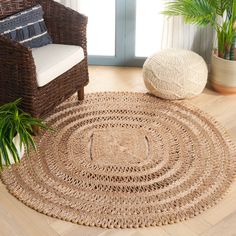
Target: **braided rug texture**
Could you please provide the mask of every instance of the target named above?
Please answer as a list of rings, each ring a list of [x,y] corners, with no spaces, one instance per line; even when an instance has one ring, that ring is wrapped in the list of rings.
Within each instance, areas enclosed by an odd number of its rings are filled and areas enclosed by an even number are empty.
[[[38,153],[30,153],[30,158],[24,157],[21,163],[4,170],[1,176],[9,191],[21,201],[33,209],[50,216],[84,225],[111,228],[126,228],[156,226],[165,224],[169,224],[188,219],[197,215],[216,204],[224,195],[234,179],[236,170],[236,148],[222,127],[215,121],[200,110],[182,102],[174,102],[162,100],[147,94],[146,93],[96,93],[87,95],[83,102],[69,100],[58,107],[53,114],[46,119],[47,123],[54,128],[56,132],[48,132],[36,138],[38,145]]]

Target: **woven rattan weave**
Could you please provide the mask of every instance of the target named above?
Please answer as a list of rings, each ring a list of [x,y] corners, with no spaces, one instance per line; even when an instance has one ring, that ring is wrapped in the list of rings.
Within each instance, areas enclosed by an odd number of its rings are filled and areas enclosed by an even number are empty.
[[[84,51],[85,57],[82,61],[43,87],[38,87],[36,77],[36,68],[31,49],[27,48],[19,43],[0,35],[0,105],[17,99],[22,98],[21,106],[23,110],[36,117],[44,117],[58,105],[77,91],[79,92],[79,99],[83,100],[83,89],[88,83],[89,79],[87,57],[87,38],[86,34],[87,24],[87,17],[78,12],[66,7],[59,3],[52,0],[0,0],[0,20],[8,16],[29,8],[37,4],[42,6],[44,13],[44,19],[49,33],[52,38],[54,44],[76,45],[82,47]]]
[[[85,225],[92,226],[123,228],[156,226],[173,223],[191,218],[216,204],[224,195],[235,177],[236,163],[236,148],[222,127],[214,120],[196,108],[181,102],[173,102],[161,100],[147,94],[135,93],[97,93],[87,95],[82,103],[71,100],[60,105],[53,114],[48,117],[47,122],[57,131],[46,133],[38,137],[38,154],[31,153],[29,158],[24,157],[21,163],[3,171],[1,176],[9,191],[21,201],[30,207],[49,216]]]

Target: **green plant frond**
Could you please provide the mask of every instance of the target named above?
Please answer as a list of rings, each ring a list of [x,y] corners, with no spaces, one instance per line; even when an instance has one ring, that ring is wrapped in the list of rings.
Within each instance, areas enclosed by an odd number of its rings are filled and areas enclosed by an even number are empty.
[[[30,144],[27,134],[25,131],[25,130],[20,129],[19,133],[20,139],[21,141],[22,139],[22,141],[25,145],[27,156],[29,154]]]
[[[6,143],[8,150],[11,154],[13,158],[15,164],[16,163],[20,161],[20,159],[19,154],[14,143],[8,140],[4,140],[6,141]]]
[[[191,23],[196,24],[200,26],[205,26],[209,24],[213,24],[215,20],[216,16],[216,10],[214,6],[212,5],[210,0],[178,0],[174,1],[168,2],[166,4],[166,10],[161,13],[172,16],[183,16],[186,23]]]
[[[32,126],[37,126],[44,130],[52,130],[40,119],[34,118],[29,114],[25,112],[21,109],[19,107],[21,99],[17,99],[16,101],[0,106],[0,167],[2,170],[3,159],[8,167],[10,165],[9,154],[10,152],[15,162],[19,162],[20,160],[19,154],[15,145],[13,142],[13,139],[17,133],[20,138],[20,147],[24,146],[28,155],[31,147],[36,151],[36,145],[32,136],[31,135],[33,130]]]
[[[2,155],[3,157],[2,153],[1,146],[0,147],[0,170],[4,169],[3,168]]]
[[[171,16],[182,16],[186,23],[195,24],[199,26],[205,26],[209,24],[216,30],[218,39],[218,51],[220,57],[224,58],[228,53],[232,47],[234,40],[236,36],[236,0],[171,0],[166,3],[166,9],[161,13]]]
[[[13,114],[13,112],[9,111],[0,111],[0,116],[1,118],[5,117],[5,115]]]
[[[8,133],[11,126],[11,121],[9,120],[5,120],[5,121],[0,127],[0,134],[2,138],[6,137],[7,136],[8,138]]]
[[[37,147],[31,135],[28,133],[28,139],[31,145],[36,152],[37,148]]]
[[[8,157],[7,149],[7,145],[4,139],[0,142],[1,143],[0,145],[1,149],[2,157],[5,161],[7,167],[8,166],[10,165],[9,155]]]
[[[4,150],[3,152],[4,147],[1,141],[0,142],[0,168],[2,171],[3,167],[3,160],[7,159],[6,158],[5,154],[4,156]],[[5,162],[6,164],[6,161]]]
[[[209,2],[216,10],[216,12],[218,15],[223,17],[223,16],[226,10],[227,14],[231,14],[231,9],[232,11],[231,7],[234,0],[209,0]]]
[[[13,125],[10,129],[9,134],[9,140],[13,140],[13,139],[15,136],[15,131]]]

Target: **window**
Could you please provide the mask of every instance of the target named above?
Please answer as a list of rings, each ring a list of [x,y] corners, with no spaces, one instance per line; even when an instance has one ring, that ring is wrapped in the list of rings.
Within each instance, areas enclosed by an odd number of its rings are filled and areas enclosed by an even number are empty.
[[[163,7],[163,1],[157,0],[94,0],[80,0],[80,11],[89,16],[88,31],[88,51],[90,64],[112,65],[135,66],[141,66],[146,58],[148,56],[161,48],[162,35],[163,29],[163,17],[160,13]]]

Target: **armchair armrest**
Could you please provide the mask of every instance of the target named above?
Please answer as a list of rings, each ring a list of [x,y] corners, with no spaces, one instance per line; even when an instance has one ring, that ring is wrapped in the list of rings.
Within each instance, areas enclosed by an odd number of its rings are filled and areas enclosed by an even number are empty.
[[[84,50],[85,56],[87,56],[87,40],[86,36],[87,22],[88,21],[87,17],[83,15],[78,12],[66,7],[59,3],[55,2],[52,0],[37,0],[37,2],[43,6],[44,13],[44,17],[49,33],[52,38],[54,43],[62,44],[75,45],[81,46]]]
[[[32,59],[32,56],[31,49],[30,49],[19,43],[17,41],[11,40],[6,37],[2,35],[0,35],[0,60],[2,60],[6,62],[10,59],[16,62],[22,62],[22,60],[21,60],[23,56],[25,57],[29,57],[29,55]]]
[[[0,103],[8,102],[20,97],[22,97],[24,102],[24,97],[31,97],[37,88],[36,73],[34,61],[32,55],[32,51],[19,43],[11,40],[1,35],[0,36]]]

